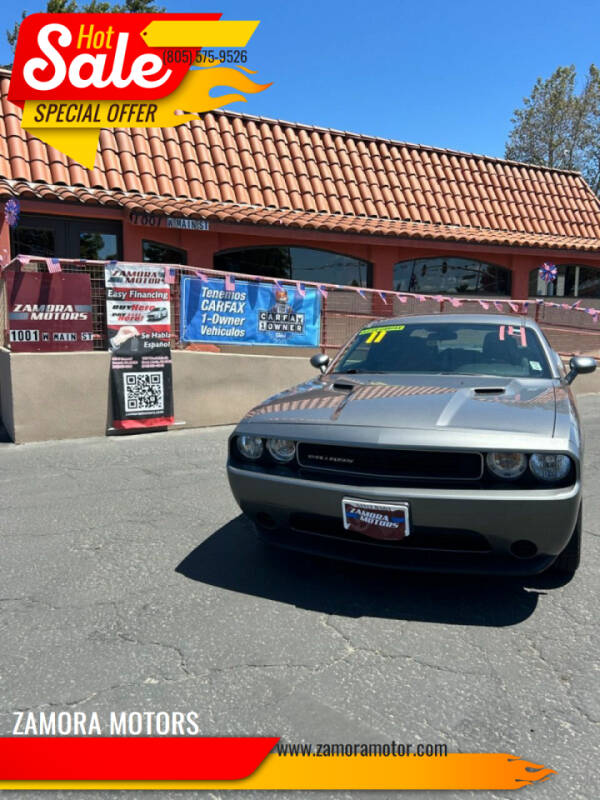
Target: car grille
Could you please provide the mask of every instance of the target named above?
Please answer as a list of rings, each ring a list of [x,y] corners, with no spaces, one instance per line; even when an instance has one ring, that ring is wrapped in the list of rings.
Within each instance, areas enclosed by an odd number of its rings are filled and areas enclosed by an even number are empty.
[[[361,534],[345,530],[340,520],[307,513],[293,513],[290,517],[290,529],[305,534],[314,534],[339,539],[346,542],[351,541],[380,548],[402,550],[431,550],[486,553],[492,551],[489,542],[479,533],[468,530],[435,527],[413,526],[410,535],[402,540],[375,540]]]
[[[483,458],[481,453],[473,453],[450,451],[403,450],[383,448],[353,447],[305,443],[299,443],[297,453],[298,463],[303,468],[352,475],[365,475],[392,478],[435,479],[464,481],[465,480],[479,480],[483,472]]]

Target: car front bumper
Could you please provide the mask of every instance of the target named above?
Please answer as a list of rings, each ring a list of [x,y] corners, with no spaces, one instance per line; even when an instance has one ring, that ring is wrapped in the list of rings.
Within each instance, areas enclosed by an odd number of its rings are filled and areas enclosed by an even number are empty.
[[[240,508],[254,521],[265,538],[275,544],[324,556],[385,566],[420,570],[530,574],[540,572],[549,567],[566,545],[575,527],[581,501],[580,482],[566,488],[490,490],[360,486],[301,479],[228,465],[228,477],[233,494]],[[408,502],[411,533],[403,542],[382,542],[343,531],[341,500],[345,497],[382,502]],[[512,544],[524,541],[535,544],[535,554],[517,558],[510,549]]]

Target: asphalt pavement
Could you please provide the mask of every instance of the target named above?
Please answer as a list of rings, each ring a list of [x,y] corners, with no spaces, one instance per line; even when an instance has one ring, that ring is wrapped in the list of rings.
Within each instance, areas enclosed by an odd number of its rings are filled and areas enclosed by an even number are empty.
[[[541,800],[594,800],[600,796],[598,585],[600,559],[600,396],[583,396],[579,402],[587,439],[583,563],[575,579],[562,587],[544,577],[516,580],[409,574],[368,569],[271,550],[259,543],[229,494],[224,465],[230,427],[27,445],[0,444],[0,737],[11,734],[15,710],[82,710],[106,720],[111,711],[197,711],[204,735],[277,735],[290,742],[446,742],[450,751],[506,752],[554,768],[558,774],[544,783],[520,790],[519,797]],[[293,793],[64,792],[54,797],[109,798],[297,798]],[[316,793],[312,798],[482,798],[507,800],[514,793]],[[49,800],[46,792],[18,792],[19,800]]]

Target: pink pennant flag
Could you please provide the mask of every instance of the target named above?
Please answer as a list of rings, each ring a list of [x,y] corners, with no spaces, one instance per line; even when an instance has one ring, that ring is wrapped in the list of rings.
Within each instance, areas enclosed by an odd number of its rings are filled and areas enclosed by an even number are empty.
[[[571,308],[570,304],[566,303],[562,303],[560,307],[566,310],[572,309]]]
[[[235,279],[234,277],[230,275],[226,275],[225,278],[225,290],[228,291],[234,291],[235,289]]]
[[[165,271],[165,280],[167,284],[175,284],[175,274],[176,276],[175,270],[169,269],[171,268],[166,268]]]
[[[18,254],[17,259],[20,263],[21,265],[30,263],[32,259],[32,257],[26,255],[22,255]]]
[[[508,304],[512,311],[516,313],[520,312],[519,311],[519,307],[517,303],[509,302]]]
[[[490,305],[488,302],[482,300],[478,300],[479,305],[485,310],[488,310]]]
[[[318,285],[318,288],[319,292],[323,298],[327,298],[328,294],[327,289],[322,285]]]
[[[195,276],[199,278],[202,282],[204,282],[208,281],[208,278],[206,274],[199,270],[194,270],[194,272]]]
[[[427,298],[424,295],[418,294],[416,296],[420,303],[425,302],[426,302]]]
[[[580,305],[581,301],[582,300],[578,300],[570,306],[572,307],[570,308],[574,309],[578,307]]]
[[[499,311],[503,311],[503,309],[501,303],[498,301],[493,301],[493,304],[496,310]]]
[[[379,291],[378,294],[383,303],[387,305],[387,301],[386,296],[384,292]]]
[[[403,295],[397,294],[396,297],[400,303],[405,304],[407,303],[408,297],[405,295]]]
[[[439,294],[434,296],[433,295],[433,299],[441,303],[442,302],[449,299],[449,298]]]
[[[61,272],[62,270],[61,265],[59,259],[55,258],[47,258],[46,261],[48,272],[52,274]]]
[[[305,297],[306,293],[306,289],[303,283],[300,282],[296,282],[296,288],[298,293],[300,297]]]
[[[449,297],[448,299],[450,303],[453,307],[460,307],[462,306],[462,302],[461,300],[457,298]]]

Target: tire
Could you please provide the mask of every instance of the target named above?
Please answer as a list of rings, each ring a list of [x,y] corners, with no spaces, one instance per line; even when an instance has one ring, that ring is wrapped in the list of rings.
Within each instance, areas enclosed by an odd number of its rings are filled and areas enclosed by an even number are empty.
[[[569,578],[573,577],[580,564],[581,545],[582,533],[582,509],[581,505],[574,530],[566,546],[557,558],[550,568],[550,572]]]

